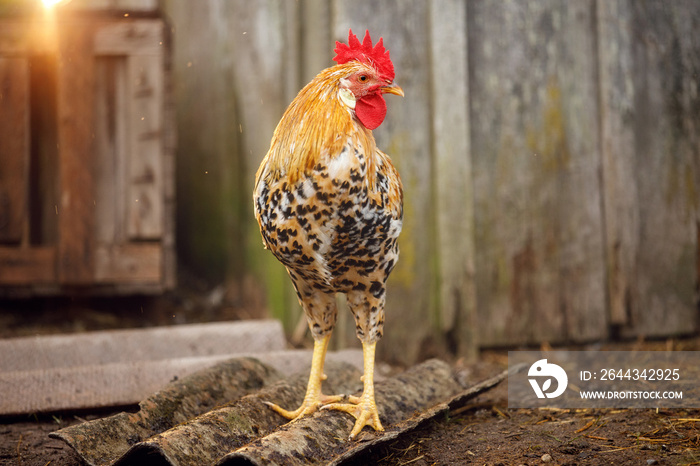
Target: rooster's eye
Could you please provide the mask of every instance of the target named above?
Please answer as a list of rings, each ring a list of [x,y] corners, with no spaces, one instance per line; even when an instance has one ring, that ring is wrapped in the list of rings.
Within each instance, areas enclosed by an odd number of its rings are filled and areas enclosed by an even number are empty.
[[[366,75],[362,75],[359,77],[359,81],[363,82],[367,81],[368,77]]]

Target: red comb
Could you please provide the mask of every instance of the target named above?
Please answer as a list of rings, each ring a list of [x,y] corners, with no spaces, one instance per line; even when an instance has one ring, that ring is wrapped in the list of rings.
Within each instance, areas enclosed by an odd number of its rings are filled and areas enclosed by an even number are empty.
[[[395,75],[393,63],[390,59],[389,53],[383,45],[383,38],[380,38],[374,47],[368,30],[366,31],[362,44],[350,28],[349,32],[348,45],[337,41],[335,51],[337,55],[332,59],[339,64],[343,64],[353,60],[368,64],[375,67],[379,73],[381,78],[389,81],[393,81]]]

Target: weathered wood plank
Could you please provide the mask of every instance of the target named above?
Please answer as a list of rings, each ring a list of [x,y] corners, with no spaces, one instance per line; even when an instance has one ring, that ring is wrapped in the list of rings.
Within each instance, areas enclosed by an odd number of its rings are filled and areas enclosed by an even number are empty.
[[[468,3],[468,25],[471,144],[474,167],[477,291],[481,343],[485,345],[511,345],[521,343],[575,341],[605,337],[607,332],[603,251],[598,122],[594,28],[591,2],[512,2],[486,1]]]
[[[634,280],[635,256],[639,243],[635,233],[639,228],[639,220],[636,209],[638,195],[635,177],[634,142],[634,129],[624,122],[634,111],[633,68],[631,50],[634,39],[630,6],[629,2],[597,2],[597,29],[599,37],[599,77],[601,93],[601,145],[606,242],[606,253],[610,322],[614,326],[621,326],[629,323],[628,311],[631,305],[630,281]]]
[[[163,23],[159,20],[142,20],[138,19],[104,25],[97,30],[94,41],[95,53],[100,56],[116,55],[124,57],[124,70],[117,78],[115,91],[122,100],[115,103],[118,114],[114,120],[118,134],[115,143],[120,152],[116,159],[124,163],[119,195],[126,198],[119,201],[118,208],[126,206],[125,218],[119,218],[118,222],[124,222],[126,235],[131,240],[156,240],[161,238],[163,233],[163,139],[164,83],[163,56],[164,50]],[[120,209],[116,212],[121,215],[124,211]]]
[[[290,328],[295,324],[300,310],[285,270],[269,252],[264,250],[252,211],[252,192],[255,171],[268,149],[273,132],[285,108],[299,89],[296,24],[288,16],[297,6],[291,2],[250,2],[241,0],[225,2],[165,2],[165,9],[172,21],[176,36],[173,61],[178,113],[178,241],[181,261],[187,266],[210,279],[221,280],[231,279],[242,280],[245,275],[254,275],[266,288],[269,310]]]
[[[126,66],[126,59],[122,57],[97,56],[95,64],[96,68],[95,143],[96,164],[95,169],[95,179],[96,225],[95,238],[98,243],[107,245],[123,243],[127,239],[126,228],[126,203],[127,197],[126,168],[128,156],[126,109],[126,89],[127,85]]]
[[[55,29],[53,24],[46,19],[28,18],[19,17],[17,18],[10,18],[2,17],[0,21],[0,55],[8,57],[19,58],[27,58],[29,54],[33,54],[52,53],[56,51]]]
[[[700,40],[697,31],[700,26],[700,7],[696,2],[682,1],[670,3],[658,1],[637,1],[597,2],[599,41],[601,101],[601,121],[608,283],[612,321],[622,336],[668,335],[696,331],[699,323],[696,304],[698,280],[698,226],[700,199],[700,176],[698,172],[698,148],[700,144],[700,98],[697,91],[700,68]]]
[[[56,264],[56,256],[55,249],[50,247],[22,248],[0,246],[0,283],[2,286],[29,285],[55,283],[57,276],[55,262]]]
[[[105,283],[109,284],[130,282],[143,283],[159,283],[162,275],[162,246],[156,242],[113,245],[95,245],[95,275],[94,279],[96,283]]]
[[[59,172],[61,191],[59,211],[59,236],[58,253],[59,279],[62,284],[79,285],[89,285],[93,279],[95,220],[94,218],[94,148],[93,144],[94,92],[87,92],[95,87],[95,72],[92,42],[94,26],[84,22],[66,20],[59,23],[59,37],[58,112]]]
[[[299,38],[297,26],[298,5],[283,1],[264,3],[238,2],[232,16],[232,26],[238,35],[232,52],[237,66],[233,68],[233,84],[239,108],[234,123],[238,128],[242,149],[238,179],[231,179],[230,183],[237,183],[246,190],[240,193],[242,204],[239,211],[246,216],[243,242],[249,245],[248,261],[255,275],[263,278],[266,288],[268,304],[273,316],[281,319],[287,329],[292,329],[299,321],[303,313],[285,269],[268,251],[263,249],[259,231],[252,212],[252,196],[255,174],[262,159],[268,150],[274,130],[285,109],[305,83],[299,80],[300,73]],[[250,74],[254,74],[261,85],[254,88],[249,87]],[[243,275],[237,270],[236,275]]]
[[[128,130],[126,136],[128,173],[126,195],[127,214],[126,223],[128,238],[136,240],[159,240],[163,231],[163,130],[163,96],[164,86],[162,57],[155,58],[141,55],[131,55],[127,57],[126,87],[127,109],[124,114]]]
[[[90,11],[91,10],[101,11],[136,12],[158,12],[159,5],[158,0],[72,0],[72,1],[60,6],[61,9],[82,10]]]
[[[326,0],[301,0],[300,22],[303,26],[301,30],[301,52],[299,58],[301,62],[301,80],[299,85],[304,85],[309,82],[322,70],[332,65],[334,42],[331,36],[331,10],[332,4]]]
[[[236,172],[233,167],[243,155],[238,149],[240,129],[234,123],[237,97],[227,85],[231,84],[230,76],[233,60],[228,47],[245,31],[237,30],[233,33],[227,22],[229,18],[221,11],[215,11],[211,2],[186,2],[164,1],[164,10],[169,17],[177,40],[173,40],[173,59],[178,135],[177,181],[178,195],[177,216],[178,239],[181,261],[187,267],[201,273],[207,278],[221,278],[225,273],[229,256],[229,242],[240,244],[241,236],[225,230],[229,226],[223,213],[227,211],[239,218],[243,218],[230,203],[234,199],[242,205],[241,194],[228,198],[222,209],[224,180]],[[213,25],[214,19],[222,24]],[[227,47],[222,49],[224,41]]]
[[[137,20],[101,26],[95,34],[95,46],[97,75],[96,132],[95,143],[98,156],[96,163],[96,227],[95,280],[100,283],[161,284],[167,275],[168,287],[174,283],[174,270],[172,258],[165,263],[168,256],[167,249],[174,247],[171,235],[168,246],[163,244],[166,220],[166,176],[175,176],[172,168],[165,174],[165,134],[166,130],[165,107],[166,86],[164,65],[163,24],[161,20]],[[128,244],[140,240],[158,241],[150,244]]]
[[[382,37],[396,69],[396,82],[405,90],[406,98],[387,97],[388,111],[386,120],[374,133],[379,148],[388,154],[400,172],[404,187],[404,226],[399,241],[401,253],[398,263],[389,280],[387,293],[386,324],[383,341],[377,346],[381,358],[407,363],[415,360],[424,340],[432,334],[431,326],[435,321],[430,311],[434,309],[432,290],[434,237],[432,224],[435,212],[431,203],[433,174],[430,152],[430,129],[432,124],[430,112],[430,71],[428,67],[430,48],[428,22],[429,4],[422,1],[391,1],[383,2],[338,0],[333,3],[332,39],[346,41],[349,29],[362,38],[366,29],[370,30],[375,41]]]
[[[162,72],[163,36],[163,23],[158,20],[137,20],[105,25],[98,30],[95,37],[95,53],[99,55],[113,55],[126,56],[123,73],[116,77],[120,100],[116,109],[119,113],[115,120],[117,124],[123,124],[117,139],[121,152],[117,158],[129,171],[129,182],[123,181],[118,186],[128,186],[125,193],[129,214],[124,220],[129,236],[133,239],[157,239],[162,233],[162,185],[161,149],[163,97],[164,84]]]
[[[0,166],[0,243],[21,243],[25,235],[28,215],[28,185],[30,124],[29,75],[28,58],[8,58],[0,56],[0,158],[2,162]]]
[[[58,173],[57,104],[56,86],[58,70],[56,54],[43,54],[30,57],[30,112],[31,150],[30,154],[28,187],[29,193],[29,244],[33,246],[55,246],[58,238],[58,207],[60,198]]]
[[[164,26],[162,20],[156,19],[132,19],[123,21],[106,24],[97,30],[94,40],[94,52],[98,55],[146,55],[156,57],[162,57],[165,48],[163,30]]]
[[[432,128],[432,151],[435,173],[432,181],[435,191],[434,206],[436,213],[436,253],[438,265],[438,307],[441,333],[440,340],[460,355],[475,356],[478,347],[476,321],[476,296],[474,262],[475,249],[474,240],[474,205],[471,156],[469,138],[466,2],[460,0],[431,2],[430,13]],[[452,76],[462,76],[454,80]]]
[[[176,227],[176,153],[177,143],[176,110],[174,93],[175,89],[174,82],[172,58],[173,28],[164,28],[164,40],[166,47],[163,60],[165,73],[164,75],[163,136],[163,233],[161,240],[163,247],[163,270],[162,283],[165,289],[174,289],[177,284],[177,273],[178,259],[176,251],[175,231]]]

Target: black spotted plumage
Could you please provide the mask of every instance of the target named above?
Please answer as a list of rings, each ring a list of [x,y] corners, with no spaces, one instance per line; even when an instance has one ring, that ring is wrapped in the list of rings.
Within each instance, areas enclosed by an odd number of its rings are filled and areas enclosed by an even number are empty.
[[[292,184],[286,180],[263,176],[256,187],[255,207],[265,245],[288,269],[300,300],[310,320],[314,336],[321,336],[333,329],[336,310],[327,306],[316,308],[308,298],[313,292],[328,293],[369,292],[373,299],[383,299],[386,280],[398,257],[397,239],[401,229],[402,217],[402,190],[398,174],[386,155],[375,149],[372,166],[377,170],[374,187],[368,184],[366,155],[347,144],[337,157],[321,161]],[[355,311],[359,333],[375,340],[382,335],[383,302],[371,305],[382,310],[382,320],[374,320],[374,328],[370,328],[371,320]],[[334,177],[329,176],[329,170],[333,171]],[[379,171],[389,171],[388,175]]]

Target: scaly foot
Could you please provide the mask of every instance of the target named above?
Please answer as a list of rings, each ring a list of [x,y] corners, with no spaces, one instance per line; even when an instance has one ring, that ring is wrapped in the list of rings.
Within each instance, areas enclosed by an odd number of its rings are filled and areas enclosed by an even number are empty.
[[[328,409],[346,412],[352,415],[356,420],[355,424],[348,438],[353,439],[360,433],[364,426],[369,426],[378,431],[384,430],[381,424],[377,407],[374,399],[373,392],[371,395],[364,393],[361,397],[356,397],[352,396],[348,398],[349,403],[333,403],[322,406],[322,409]]]
[[[284,417],[293,421],[317,411],[319,407],[325,404],[338,402],[344,399],[344,395],[327,396],[322,394],[321,390],[322,382],[326,380],[326,376],[323,372],[324,361],[327,348],[330,337],[330,333],[315,341],[312,359],[312,364],[305,396],[302,405],[295,410],[291,411],[285,409],[271,402],[263,402],[270,407],[270,408]]]
[[[378,431],[384,430],[381,424],[378,411],[375,400],[374,389],[374,361],[376,342],[363,342],[364,375],[362,377],[364,387],[361,397],[356,397],[352,396],[348,398],[349,403],[333,403],[323,406],[322,409],[329,409],[341,411],[348,413],[355,417],[356,421],[349,438],[353,439],[357,436],[364,426],[369,426]]]
[[[346,397],[343,395],[327,396],[320,393],[317,395],[307,393],[307,394],[301,406],[295,410],[291,411],[285,409],[276,404],[270,402],[264,401],[266,405],[279,414],[288,419],[295,421],[305,416],[312,414],[317,411],[320,407],[329,403],[334,403],[340,401]]]

